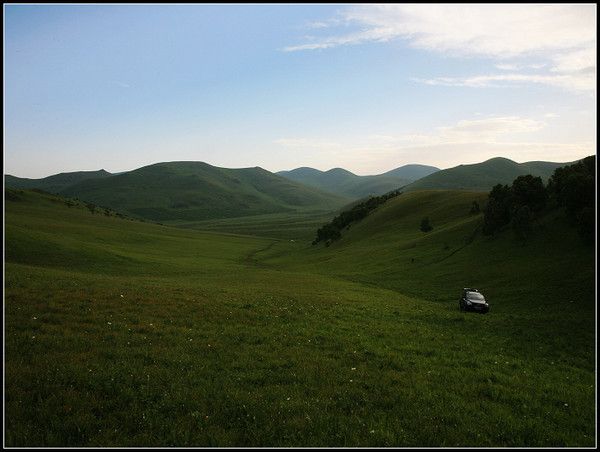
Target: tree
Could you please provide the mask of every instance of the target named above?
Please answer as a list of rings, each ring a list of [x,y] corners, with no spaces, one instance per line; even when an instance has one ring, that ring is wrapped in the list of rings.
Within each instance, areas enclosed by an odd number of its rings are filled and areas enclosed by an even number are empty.
[[[514,211],[511,222],[514,231],[517,238],[521,240],[526,240],[531,232],[531,221],[533,216],[531,210],[526,204],[522,206],[518,206]]]
[[[550,179],[548,185],[548,190],[551,198],[554,203],[560,206],[564,206],[569,214],[574,214],[586,206],[593,206],[595,201],[595,156],[590,156],[574,164],[556,169]]]
[[[514,181],[511,188],[513,205],[517,208],[524,206],[528,206],[532,212],[540,212],[545,207],[547,199],[547,192],[540,177],[535,177],[531,175],[518,176]]]
[[[486,235],[491,235],[495,233],[510,222],[510,214],[511,200],[512,196],[510,186],[498,184],[493,188],[488,196],[488,201],[484,211],[484,222],[482,231]]]
[[[421,222],[420,229],[422,232],[428,232],[432,230],[433,228],[430,223],[429,217],[424,217]]]
[[[550,199],[554,206],[563,207],[570,221],[577,226],[582,237],[593,242],[595,227],[595,156],[589,156],[577,163],[556,169],[549,181],[548,188]]]

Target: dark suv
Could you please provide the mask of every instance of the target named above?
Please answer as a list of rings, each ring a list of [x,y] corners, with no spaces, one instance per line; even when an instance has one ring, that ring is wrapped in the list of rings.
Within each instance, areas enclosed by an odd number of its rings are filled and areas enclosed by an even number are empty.
[[[468,311],[470,310],[485,313],[489,312],[489,305],[482,294],[476,289],[470,288],[463,288],[462,296],[459,302],[459,309],[462,311]]]

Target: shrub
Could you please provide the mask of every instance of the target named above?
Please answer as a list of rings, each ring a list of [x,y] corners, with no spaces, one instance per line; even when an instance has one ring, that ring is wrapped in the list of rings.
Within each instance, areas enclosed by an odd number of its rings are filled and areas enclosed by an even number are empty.
[[[86,207],[89,209],[92,214],[94,214],[96,210],[96,205],[92,203],[86,203]]]
[[[433,228],[430,223],[430,221],[428,217],[424,217],[421,222],[420,229],[422,232],[428,232],[432,230]]]

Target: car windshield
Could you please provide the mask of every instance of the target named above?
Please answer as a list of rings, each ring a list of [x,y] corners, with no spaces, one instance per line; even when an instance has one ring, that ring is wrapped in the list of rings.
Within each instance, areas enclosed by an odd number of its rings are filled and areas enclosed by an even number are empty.
[[[467,292],[467,296],[469,299],[478,300],[484,300],[484,298],[480,293],[472,292]]]

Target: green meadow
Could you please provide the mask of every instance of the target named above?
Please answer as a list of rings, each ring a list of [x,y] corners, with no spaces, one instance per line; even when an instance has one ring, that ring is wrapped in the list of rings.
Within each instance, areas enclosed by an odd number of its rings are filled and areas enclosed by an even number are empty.
[[[325,214],[316,211],[306,216],[283,212],[258,216],[166,226],[92,213],[81,203],[68,208],[63,198],[29,191],[7,190],[5,209],[5,446],[354,446],[593,447],[595,443],[595,314],[594,247],[584,244],[559,212],[542,217],[529,241],[518,242],[509,229],[491,238],[480,233],[481,215],[468,212],[473,201],[484,202],[485,192],[422,191],[403,194],[386,202],[328,246],[310,244]],[[483,292],[492,307],[487,315],[459,312],[458,301],[462,287],[476,287]],[[419,231],[419,221],[428,215],[434,229],[427,234]]]

